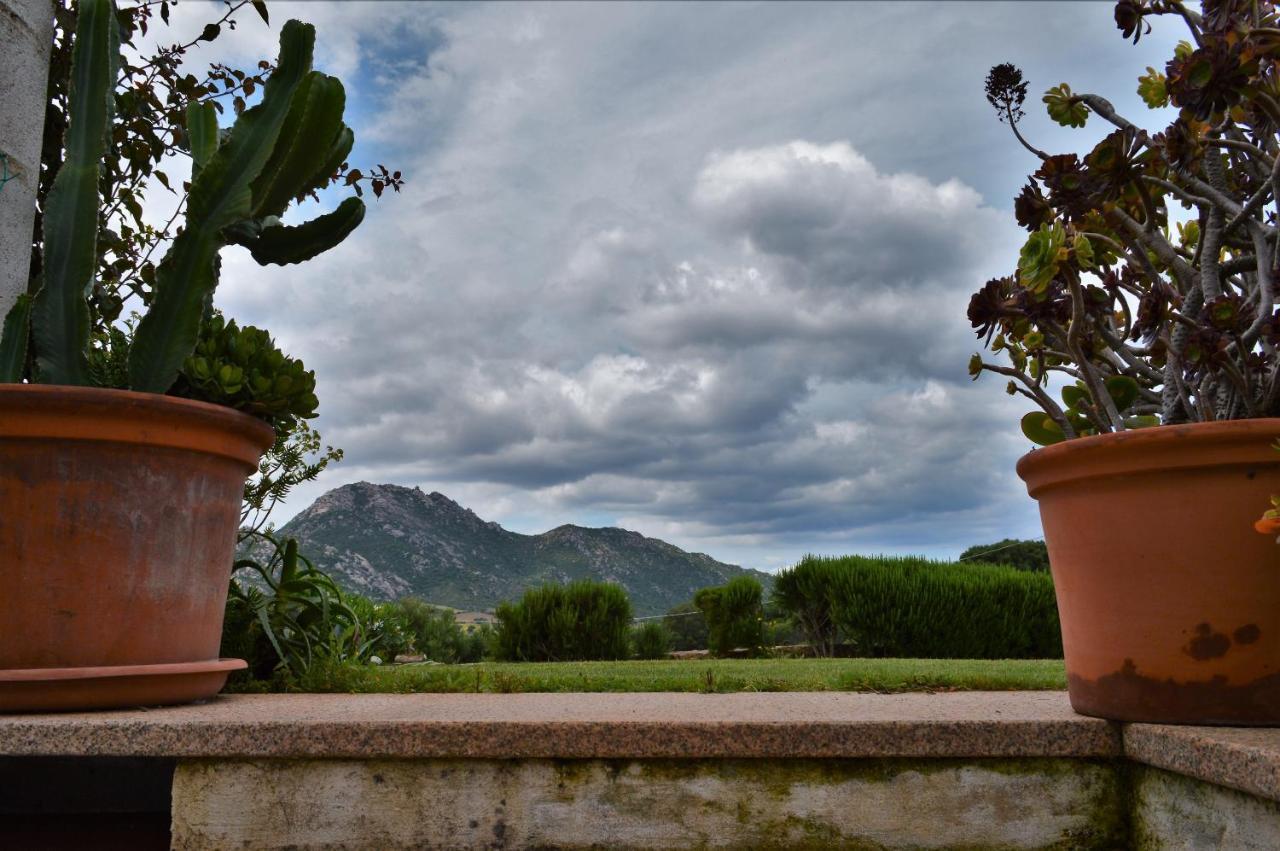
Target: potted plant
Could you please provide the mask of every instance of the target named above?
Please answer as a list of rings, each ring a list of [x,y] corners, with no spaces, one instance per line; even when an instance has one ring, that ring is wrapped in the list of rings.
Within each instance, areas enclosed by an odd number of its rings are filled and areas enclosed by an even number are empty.
[[[1022,418],[1022,430],[1039,448],[1020,459],[1017,470],[1039,505],[1058,597],[1072,705],[1080,712],[1119,720],[1212,724],[1280,724],[1280,556],[1273,541],[1253,531],[1258,511],[1280,487],[1280,457],[1269,448],[1280,431],[1280,312],[1276,311],[1280,190],[1280,19],[1272,2],[1206,2],[1201,13],[1176,0],[1122,0],[1114,6],[1117,26],[1136,43],[1161,16],[1179,19],[1189,33],[1162,72],[1149,67],[1136,89],[1149,108],[1178,107],[1173,123],[1154,133],[1137,126],[1099,96],[1056,85],[1042,96],[1050,117],[1066,127],[1102,122],[1114,130],[1082,157],[1039,151],[1018,130],[1028,86],[1014,65],[995,66],[986,81],[987,98],[1040,165],[1015,201],[1016,220],[1030,232],[1013,275],[988,282],[970,301],[968,318],[990,351],[1003,352],[1008,362],[996,365],[974,354],[969,373],[993,372],[1009,379],[1006,391],[1032,399],[1038,409]]]
[[[187,108],[186,127],[192,169],[184,225],[156,270],[145,313],[127,335],[120,327],[91,336],[86,293],[93,281],[99,211],[99,165],[108,137],[119,50],[117,13],[111,0],[84,0],[78,5],[64,158],[44,207],[43,271],[4,319],[0,347],[0,588],[0,710],[62,709],[181,702],[213,695],[242,661],[217,657],[244,483],[262,453],[316,411],[314,374],[279,350],[266,332],[224,320],[211,303],[219,275],[218,253],[228,242],[245,246],[260,264],[302,262],[338,244],[360,223],[365,208],[356,197],[306,224],[286,227],[279,219],[293,199],[326,185],[352,148],[353,132],[343,124],[344,94],[341,82],[311,69],[314,29],[294,20],[281,31],[279,58],[256,106],[244,109],[230,129],[219,129],[213,104],[194,100]]]

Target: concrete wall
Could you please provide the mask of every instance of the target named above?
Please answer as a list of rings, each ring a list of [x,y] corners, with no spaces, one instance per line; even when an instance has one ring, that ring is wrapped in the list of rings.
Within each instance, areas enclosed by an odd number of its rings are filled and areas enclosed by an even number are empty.
[[[690,761],[417,760],[355,761],[329,760],[183,761],[176,771],[173,789],[173,847],[183,849],[251,847],[270,848],[807,848],[895,849],[899,848],[1108,849],[1123,847],[1125,827],[1117,764],[1109,761],[1028,759],[1024,760],[712,760]]]
[[[1230,789],[1157,769],[1137,768],[1133,789],[1133,847],[1139,849],[1160,849],[1164,851],[1198,851],[1202,849],[1231,849],[1235,851],[1273,851],[1280,848],[1280,804]]]

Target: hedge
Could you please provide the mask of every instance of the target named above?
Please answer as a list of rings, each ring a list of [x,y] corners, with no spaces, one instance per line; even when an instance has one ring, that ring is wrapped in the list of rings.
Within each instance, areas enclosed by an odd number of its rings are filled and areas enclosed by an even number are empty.
[[[853,643],[860,655],[906,658],[1062,658],[1062,643],[1051,575],[986,564],[950,563],[910,557],[807,557],[780,576],[774,600],[802,624],[818,625],[824,615],[832,623],[839,639]],[[833,641],[822,629],[810,629],[817,639]]]

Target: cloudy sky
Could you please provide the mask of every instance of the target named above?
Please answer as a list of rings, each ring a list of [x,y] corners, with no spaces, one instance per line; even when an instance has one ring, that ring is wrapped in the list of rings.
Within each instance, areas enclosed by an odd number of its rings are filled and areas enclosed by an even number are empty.
[[[1012,270],[1020,242],[1011,199],[1035,164],[996,120],[981,90],[989,66],[1008,60],[1022,66],[1032,86],[1025,131],[1043,148],[1084,151],[1106,132],[1096,119],[1083,131],[1057,129],[1041,112],[1037,93],[1062,81],[1109,97],[1125,113],[1146,118],[1133,88],[1146,65],[1162,66],[1177,35],[1168,22],[1135,47],[1114,30],[1110,3],[577,4],[271,3],[272,28],[250,15],[200,56],[247,64],[274,53],[276,29],[290,15],[318,25],[318,65],[348,83],[348,119],[358,134],[353,165],[382,162],[405,173],[405,192],[373,203],[362,227],[342,247],[303,267],[261,269],[237,248],[226,252],[218,303],[232,317],[263,326],[318,373],[322,434],[347,456],[281,511],[281,521],[329,488],[360,479],[439,490],[512,530],[535,533],[563,523],[625,526],[728,561],[773,571],[806,553],[887,552],[953,556],[969,544],[1040,534],[1036,511],[1012,468],[1028,447],[1016,424],[1025,407],[991,377],[973,385],[965,368],[977,345],[964,317],[968,294],[988,278]],[[173,30],[197,29],[217,6],[184,1]]]

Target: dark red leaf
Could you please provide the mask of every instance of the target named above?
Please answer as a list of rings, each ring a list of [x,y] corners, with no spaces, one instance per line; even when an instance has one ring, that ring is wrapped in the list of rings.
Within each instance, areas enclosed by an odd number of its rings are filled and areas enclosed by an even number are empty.
[[[264,22],[269,25],[269,19],[267,7],[265,0],[251,0],[252,5]]]

